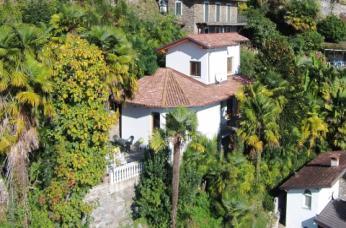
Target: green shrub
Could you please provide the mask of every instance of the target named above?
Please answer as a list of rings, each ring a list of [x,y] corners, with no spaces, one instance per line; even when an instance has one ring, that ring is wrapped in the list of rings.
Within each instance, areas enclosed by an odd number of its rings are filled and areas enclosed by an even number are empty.
[[[346,23],[341,20],[341,19],[334,15],[329,15],[323,20],[318,23],[318,32],[324,36],[326,41],[331,42],[339,42],[345,40],[346,36]]]
[[[324,38],[320,33],[313,31],[309,31],[302,33],[295,36],[290,40],[290,42],[294,51],[297,53],[315,51],[321,49]]]
[[[286,11],[287,10],[285,17],[284,15],[284,18],[285,22],[289,25],[296,31],[301,31],[299,32],[310,30],[316,30],[316,22],[315,20],[318,15],[320,8],[318,2],[315,0],[292,0],[288,3]]]
[[[243,48],[241,49],[240,58],[240,74],[244,75],[250,78],[250,79],[254,79],[256,76],[256,67],[258,67],[260,63],[256,53],[252,50],[247,48]]]
[[[200,192],[196,197],[195,203],[194,205],[189,207],[189,218],[184,221],[184,227],[196,227],[215,228],[222,227],[222,218],[214,218],[210,209],[210,199],[208,195],[204,192]]]
[[[247,13],[247,17],[248,19],[246,27],[245,25],[245,30],[244,32],[247,37],[251,39],[252,42],[255,47],[261,47],[265,41],[269,39],[273,36],[277,35],[280,33],[276,30],[276,26],[271,20],[264,16],[262,12],[258,10],[249,10]]]
[[[22,18],[23,22],[27,23],[36,24],[44,23],[48,23],[52,15],[55,13],[56,9],[55,5],[55,1],[39,0],[30,0],[32,1],[27,1],[22,9]]]
[[[169,172],[168,172],[171,168],[168,163],[168,153],[167,149],[154,153],[150,153],[147,159],[144,164],[144,170],[140,178],[140,181],[136,188],[136,194],[134,202],[134,217],[140,219],[140,218],[145,219],[150,227],[169,227],[170,221],[170,194],[169,196],[170,188],[170,183]]]

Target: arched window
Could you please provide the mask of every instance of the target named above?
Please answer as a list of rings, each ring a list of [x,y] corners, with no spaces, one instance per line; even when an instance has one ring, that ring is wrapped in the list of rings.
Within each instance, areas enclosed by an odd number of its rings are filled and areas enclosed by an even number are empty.
[[[309,209],[311,209],[312,195],[310,190],[306,189],[304,192],[304,206]]]

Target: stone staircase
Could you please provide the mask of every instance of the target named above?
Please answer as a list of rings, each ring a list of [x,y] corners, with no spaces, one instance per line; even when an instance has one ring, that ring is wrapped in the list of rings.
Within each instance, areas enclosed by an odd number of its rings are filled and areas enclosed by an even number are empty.
[[[117,184],[105,184],[99,185],[93,188],[86,197],[84,200],[95,205],[95,208],[92,213],[92,221],[90,227],[96,228],[121,227],[133,227],[132,213],[131,208],[135,194],[135,186],[138,182],[138,178],[134,178]]]

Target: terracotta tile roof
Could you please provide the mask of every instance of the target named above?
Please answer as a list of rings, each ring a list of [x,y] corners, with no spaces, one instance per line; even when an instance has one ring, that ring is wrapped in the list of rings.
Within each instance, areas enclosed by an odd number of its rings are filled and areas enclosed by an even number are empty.
[[[335,151],[323,153],[311,161],[286,181],[280,188],[285,190],[294,189],[316,188],[320,188],[331,187],[346,171],[346,151]],[[339,166],[335,167],[330,167],[330,159],[334,156],[339,156]]]
[[[158,49],[156,49],[160,52],[165,52],[170,48],[174,47],[186,42],[190,41],[200,46],[205,49],[216,48],[231,46],[237,45],[239,43],[248,41],[249,40],[245,37],[235,32],[231,32],[229,33],[220,33],[198,34],[192,34],[164,46]]]
[[[203,106],[215,103],[227,99],[234,94],[245,84],[249,82],[245,78],[238,76],[229,77],[228,80],[221,83],[220,84],[206,85],[190,77],[180,73],[170,68],[159,68],[154,75],[141,78],[138,82],[138,89],[133,98],[134,99],[127,99],[126,102],[129,103],[148,107],[171,108],[180,106],[191,107]]]
[[[315,220],[318,225],[325,228],[345,228],[346,226],[346,201],[338,199],[337,200],[333,200],[328,203],[326,207],[322,210],[320,214],[316,216]]]

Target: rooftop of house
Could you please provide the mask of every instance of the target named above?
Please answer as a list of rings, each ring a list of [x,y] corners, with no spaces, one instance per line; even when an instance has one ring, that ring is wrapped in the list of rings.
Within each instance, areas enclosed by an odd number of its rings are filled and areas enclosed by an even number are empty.
[[[225,81],[218,84],[206,85],[188,76],[178,72],[170,68],[160,68],[151,76],[145,76],[138,81],[138,89],[133,98],[134,99],[127,99],[126,102],[132,104],[148,107],[165,108],[172,108],[181,106],[188,107],[193,107],[206,106],[227,99],[238,91],[244,84],[249,83],[249,81],[243,77],[239,76],[231,76]]]
[[[316,216],[315,221],[319,226],[324,227],[346,227],[346,201],[338,199],[336,200],[331,200],[328,204],[322,211],[320,214]]]
[[[295,189],[318,188],[328,188],[332,186],[346,171],[346,151],[335,151],[323,153],[318,156],[303,167],[296,173],[285,182],[280,188],[286,190]],[[335,157],[339,161],[337,166],[331,166],[331,159],[335,159]]]
[[[239,43],[249,41],[247,38],[235,32],[232,32],[228,33],[220,33],[198,34],[192,34],[173,42],[166,45],[158,49],[156,49],[160,52],[164,53],[169,49],[177,46],[186,42],[192,42],[204,49],[222,48],[223,47],[238,45]]]

